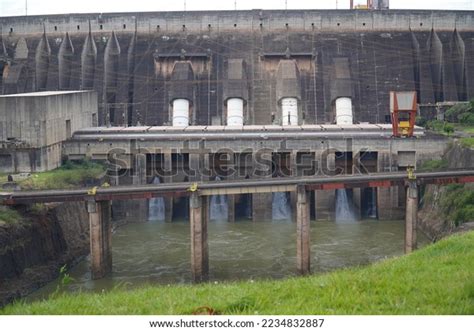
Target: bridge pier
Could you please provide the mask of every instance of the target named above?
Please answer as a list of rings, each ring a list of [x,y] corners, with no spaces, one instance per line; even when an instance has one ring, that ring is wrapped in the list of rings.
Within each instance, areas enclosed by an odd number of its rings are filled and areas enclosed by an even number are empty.
[[[91,269],[92,279],[100,279],[112,271],[112,242],[111,219],[111,205],[110,201],[87,201],[87,210],[89,214],[90,232],[90,243],[91,265]]]
[[[147,184],[146,169],[146,165],[147,163],[145,154],[138,153],[134,155],[135,167],[132,180],[133,185],[142,185]],[[134,218],[139,220],[143,222],[144,221],[148,220],[148,200],[144,199],[139,199],[141,200],[130,201],[132,210],[134,211],[133,215]]]
[[[208,213],[208,200],[207,196],[200,196],[197,192],[193,192],[190,197],[190,213],[189,211],[191,234],[191,260],[192,278],[194,282],[208,281],[209,266],[208,247],[208,236],[207,227],[209,214]]]
[[[165,154],[164,152],[164,167],[166,175],[163,178],[163,182],[166,183],[171,183],[172,179],[171,174],[173,173],[172,166],[172,155],[170,152],[166,152]],[[173,214],[173,203],[174,199],[171,197],[164,197],[165,211],[165,222],[169,223],[172,222]]]
[[[302,275],[310,274],[310,202],[308,193],[303,185],[297,186],[296,199],[297,200],[296,205],[297,245],[297,272]]]
[[[409,253],[417,248],[417,236],[416,232],[417,228],[418,197],[418,193],[416,181],[410,180],[407,188],[406,199],[406,204],[405,227],[405,253]]]

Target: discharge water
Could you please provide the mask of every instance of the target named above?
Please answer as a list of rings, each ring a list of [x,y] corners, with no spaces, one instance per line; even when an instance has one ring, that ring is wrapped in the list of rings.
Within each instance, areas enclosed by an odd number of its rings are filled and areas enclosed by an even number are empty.
[[[209,216],[210,220],[217,221],[227,221],[228,217],[228,207],[227,196],[225,195],[214,195],[210,197],[209,206]],[[221,178],[217,176],[214,181],[221,181]]]
[[[276,192],[272,194],[272,220],[291,220],[291,209],[289,196],[289,192]]]
[[[94,291],[99,292],[119,286],[128,288],[148,283],[157,284],[191,283],[190,260],[190,237],[189,222],[185,221],[172,222],[151,222],[124,225],[115,230],[113,237],[113,272],[105,278],[98,280],[91,280],[88,258],[69,271],[74,280],[67,286],[62,286],[64,291]],[[296,223],[285,221],[259,221],[255,222],[239,220],[235,223],[223,222],[209,222],[208,227],[210,271],[210,280],[219,282],[228,280],[270,278],[278,279],[295,275],[296,263]],[[382,259],[403,254],[404,240],[404,221],[384,221],[364,220],[351,223],[341,223],[325,221],[311,221],[311,268],[313,273],[319,273],[346,267],[369,264]],[[60,281],[55,281],[29,296],[28,300],[43,298],[57,290]],[[419,233],[419,247],[424,245],[429,241]]]
[[[349,222],[353,222],[357,221],[357,218],[352,200],[346,189],[336,189],[336,195],[335,214],[336,222],[340,223]]]

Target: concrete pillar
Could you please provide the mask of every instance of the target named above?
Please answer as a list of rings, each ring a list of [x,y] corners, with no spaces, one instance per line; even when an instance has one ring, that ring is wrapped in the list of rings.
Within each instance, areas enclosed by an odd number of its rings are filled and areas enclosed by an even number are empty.
[[[310,270],[310,202],[308,197],[308,193],[303,185],[297,187],[296,219],[297,227],[297,272],[302,275],[309,274]]]
[[[252,196],[252,218],[254,222],[258,221],[271,220],[272,218],[272,193],[253,193]],[[271,164],[272,160],[272,151],[264,151],[254,155],[255,159],[253,164],[254,174],[253,178],[271,178],[272,174]],[[259,159],[257,162],[257,158]]]
[[[119,172],[115,170],[111,170],[109,174],[109,182],[111,186],[118,186],[120,185],[119,176]],[[112,214],[114,217],[113,221],[117,221],[123,214],[122,208],[117,207],[121,205],[119,203],[113,204],[112,202],[111,206],[112,210]]]
[[[134,171],[132,179],[132,185],[143,185],[147,184],[146,169],[147,169],[146,158],[146,154],[135,154],[133,158],[134,160]],[[128,207],[131,211],[132,217],[141,222],[147,221],[148,217],[148,200],[144,199],[134,200],[127,201]]]
[[[134,156],[135,162],[134,166],[135,168],[133,179],[133,185],[143,185],[147,183],[146,176],[146,155],[144,154],[137,154]]]
[[[401,214],[396,210],[400,210],[398,207],[398,187],[378,187],[377,190],[377,204],[378,216],[379,220],[386,220],[403,219],[403,213]],[[387,172],[387,173],[392,171],[392,156],[390,151],[379,151],[378,154],[377,164],[377,168],[378,172]]]
[[[111,186],[116,186],[120,185],[119,174],[118,167],[116,164],[112,164],[108,167],[112,168],[108,171],[109,178],[109,182]]]
[[[353,188],[353,203],[355,207],[356,210],[354,211],[357,217],[357,219],[361,219],[362,215],[361,195],[361,188]]]
[[[297,175],[297,152],[295,151],[291,151],[290,156],[290,170],[291,172],[290,177],[296,177]],[[296,211],[294,207],[297,203],[297,192],[290,192],[290,202],[292,215],[291,215],[293,223],[294,222],[296,222]]]
[[[252,193],[252,219],[254,222],[268,220],[272,220],[272,193]]]
[[[198,192],[193,192],[190,198],[190,211],[191,243],[191,264],[192,278],[194,282],[200,282],[208,280],[209,267],[208,248],[208,235],[207,231],[208,217],[208,207],[207,197],[199,196]]]
[[[418,199],[418,193],[416,181],[410,181],[407,188],[406,201],[405,229],[405,253],[409,253],[417,248],[417,238],[416,234],[417,226]]]
[[[227,195],[228,209],[228,222],[235,222],[235,195]],[[229,153],[229,163],[233,169],[236,169],[235,164],[236,164],[235,155],[234,153]],[[235,173],[227,179],[231,180],[235,180],[236,179],[236,175]]]
[[[235,221],[235,195],[227,195],[228,209],[228,222],[234,223]]]
[[[165,183],[171,183],[172,181],[172,155],[171,153],[164,153],[164,165],[165,175],[163,179],[164,184]],[[165,211],[165,222],[170,222],[172,221],[173,209],[173,198],[171,197],[165,197],[164,199]]]
[[[315,214],[317,220],[325,220],[329,221],[334,220],[335,202],[335,190],[317,190],[315,193]],[[319,150],[315,151],[315,158],[318,164],[318,175],[327,176],[334,175],[335,163],[335,153],[331,153],[328,149]]]
[[[91,269],[92,279],[100,279],[112,271],[112,242],[111,219],[111,206],[110,201],[87,201],[87,209],[89,214],[90,230],[90,243],[91,265]]]

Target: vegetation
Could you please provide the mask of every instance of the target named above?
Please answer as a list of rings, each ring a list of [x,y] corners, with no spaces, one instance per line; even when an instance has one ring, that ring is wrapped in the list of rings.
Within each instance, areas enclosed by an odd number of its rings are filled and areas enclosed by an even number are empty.
[[[88,161],[84,161],[80,162],[67,162],[62,166],[54,170],[40,173],[35,173],[30,176],[23,179],[18,182],[22,190],[34,190],[57,189],[66,189],[80,186],[84,186],[91,182],[97,181],[104,175],[105,167],[101,164],[95,163]],[[7,181],[6,177],[2,178],[3,182]]]
[[[437,120],[426,121],[426,120],[420,117],[417,117],[416,124],[422,126],[439,133],[450,135],[456,131],[461,131],[468,134],[474,134],[474,98],[470,102],[466,103],[460,103],[455,105],[448,109],[445,113],[445,121]],[[469,137],[468,139],[467,145],[469,145]]]
[[[445,117],[449,122],[460,123],[468,125],[474,125],[474,98],[469,103],[457,104],[448,109],[445,114]]]
[[[9,207],[1,206],[0,209],[0,226],[3,222],[3,224],[14,224],[21,220],[22,217],[18,211]]]
[[[149,286],[134,290],[118,289],[103,293],[87,293],[59,294],[47,300],[32,303],[18,302],[0,310],[0,314],[191,314],[200,307],[207,306],[222,314],[400,314],[474,314],[474,231],[463,234],[452,236],[409,255],[383,261],[367,267],[348,269],[326,274],[278,281],[251,281],[217,284],[209,283],[201,285]]]
[[[418,170],[421,171],[428,171],[443,170],[448,168],[448,160],[444,159],[439,159],[441,160],[428,160],[421,164]]]
[[[474,148],[474,137],[465,137],[460,139],[460,142],[463,147],[472,148]]]
[[[458,226],[463,223],[474,220],[474,190],[469,186],[458,184],[452,184],[447,186],[445,194],[442,197],[440,201],[440,205],[445,219],[451,222],[456,226]]]
[[[454,132],[454,125],[445,121],[436,120],[432,120],[427,122],[426,123],[426,128],[434,131],[439,133],[443,133],[449,135]]]

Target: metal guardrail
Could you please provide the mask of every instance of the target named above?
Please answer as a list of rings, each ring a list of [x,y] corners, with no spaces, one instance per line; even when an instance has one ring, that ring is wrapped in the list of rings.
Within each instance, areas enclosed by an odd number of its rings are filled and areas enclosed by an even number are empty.
[[[59,190],[4,192],[0,194],[1,204],[8,205],[53,202],[81,201],[96,200],[94,201],[113,200],[146,199],[162,196],[188,196],[194,191],[198,191],[200,195],[229,194],[258,193],[286,191],[294,191],[298,185],[303,185],[309,190],[329,190],[343,188],[372,187],[386,187],[404,185],[411,180],[416,180],[418,184],[437,184],[444,185],[454,183],[465,183],[474,182],[474,169],[428,172],[414,173],[415,178],[410,179],[406,172],[377,173],[362,175],[345,175],[326,177],[287,177],[238,180],[228,180],[216,182],[189,182],[154,184],[130,186],[100,187],[64,190]]]

